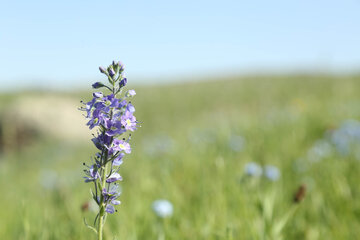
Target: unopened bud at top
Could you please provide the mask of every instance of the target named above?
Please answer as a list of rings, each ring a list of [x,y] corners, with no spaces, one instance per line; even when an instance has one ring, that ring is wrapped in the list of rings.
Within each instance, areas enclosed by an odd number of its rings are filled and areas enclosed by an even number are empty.
[[[120,68],[119,63],[114,61],[112,63],[113,68],[116,74],[117,73],[118,73]]]
[[[124,64],[120,61],[119,60],[118,65],[120,68],[119,72],[120,70],[120,72],[124,71]]]

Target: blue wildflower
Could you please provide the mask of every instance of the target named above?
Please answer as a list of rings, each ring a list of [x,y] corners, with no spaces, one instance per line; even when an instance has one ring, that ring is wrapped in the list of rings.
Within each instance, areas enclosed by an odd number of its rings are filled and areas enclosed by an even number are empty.
[[[104,146],[106,146],[110,145],[111,141],[111,137],[106,134],[99,134],[98,136],[91,139],[96,147],[100,150],[103,150]]]
[[[93,128],[96,126],[102,125],[104,124],[107,119],[108,121],[108,115],[103,112],[101,108],[97,108],[93,111],[92,116],[92,117],[87,124],[91,130]]]
[[[111,214],[113,214],[115,211],[114,205],[119,205],[120,203],[121,202],[116,199],[120,196],[120,192],[118,190],[118,185],[113,185],[109,191],[108,191],[104,188],[102,191],[102,193],[106,207],[105,206],[105,211]]]
[[[112,149],[114,151],[123,151],[128,154],[131,153],[131,148],[129,143],[123,140],[115,139],[114,138],[113,145],[113,146],[108,149]]]
[[[125,114],[121,116],[121,123],[127,131],[128,130],[132,131],[136,130],[137,123],[136,120],[135,116],[129,111],[125,111]]]
[[[121,121],[115,120],[117,121],[108,120],[107,122],[106,120],[105,127],[109,130],[106,133],[106,135],[111,136],[121,135],[121,134],[125,133],[127,129],[123,126]]]
[[[85,171],[87,176],[88,177],[83,177],[85,178],[85,182],[90,182],[94,181],[99,178],[100,174],[99,176],[98,169],[98,165],[97,167],[94,163],[94,165],[92,165],[88,171]]]

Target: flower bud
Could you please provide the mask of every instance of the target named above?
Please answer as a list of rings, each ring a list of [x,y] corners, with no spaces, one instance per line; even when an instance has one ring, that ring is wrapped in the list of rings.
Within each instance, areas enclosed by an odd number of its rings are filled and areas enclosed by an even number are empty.
[[[120,68],[119,72],[120,70],[120,72],[124,71],[124,64],[120,61],[119,60],[118,65]]]
[[[108,71],[110,76],[112,78],[113,78],[115,74],[115,71],[111,68],[110,67]]]
[[[130,113],[134,113],[135,111],[135,107],[129,102],[130,103],[126,106],[126,110],[130,112]]]
[[[127,78],[124,78],[120,81],[119,86],[120,88],[125,86],[127,83]]]
[[[119,63],[114,61],[113,61],[112,65],[115,72],[116,73],[118,73],[120,69]]]
[[[102,67],[100,66],[99,68],[100,72],[105,74],[106,72],[106,70]]]
[[[131,97],[136,95],[136,94],[135,90],[128,90],[125,95],[127,97]]]
[[[94,82],[96,83],[92,84],[92,86],[95,90],[96,89],[106,86],[100,82]]]
[[[94,92],[93,95],[93,97],[98,98],[102,98],[103,97],[103,93],[101,92]]]
[[[119,173],[115,172],[116,173],[112,173],[106,180],[107,183],[111,183],[117,181],[121,181],[122,179],[122,178]]]

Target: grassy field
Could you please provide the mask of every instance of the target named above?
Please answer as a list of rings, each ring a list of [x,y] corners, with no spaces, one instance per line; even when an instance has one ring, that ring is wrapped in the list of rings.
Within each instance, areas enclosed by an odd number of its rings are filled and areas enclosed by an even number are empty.
[[[360,77],[299,76],[286,77],[251,77],[172,85],[136,87],[137,95],[133,102],[136,108],[136,116],[142,123],[132,140],[133,153],[125,159],[120,172],[123,176],[121,202],[118,213],[107,218],[105,233],[106,239],[286,239],[360,239],[360,191],[359,182],[360,166],[359,129],[356,120],[360,120]],[[19,93],[0,96],[0,110],[2,118],[0,168],[0,207],[0,239],[95,239],[95,235],[82,224],[84,216],[90,224],[96,214],[90,210],[82,211],[83,204],[90,200],[89,185],[83,182],[82,163],[87,162],[95,151],[81,117],[81,113],[76,110],[80,100],[89,100],[91,94],[85,93]],[[262,166],[273,165],[280,170],[280,177],[272,181],[264,176],[251,176],[245,173],[248,162],[254,162]],[[164,219],[157,217],[151,208],[153,201],[166,198],[173,204],[174,210],[172,217]],[[306,186],[306,197],[299,203],[293,202],[294,194],[302,183]],[[10,130],[15,123],[24,131]]]

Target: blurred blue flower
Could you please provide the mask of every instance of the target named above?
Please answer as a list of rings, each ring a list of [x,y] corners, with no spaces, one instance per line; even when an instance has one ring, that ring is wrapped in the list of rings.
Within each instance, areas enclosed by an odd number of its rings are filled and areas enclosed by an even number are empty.
[[[246,174],[250,176],[258,177],[262,175],[262,169],[260,165],[254,162],[250,162],[245,165],[245,170],[244,168],[245,174]]]
[[[265,174],[264,172],[265,177],[272,181],[277,181],[280,177],[281,174],[279,169],[275,166],[271,165],[266,165],[265,168]]]
[[[310,148],[307,155],[309,160],[315,162],[319,161],[331,155],[332,153],[332,147],[330,143],[328,141],[324,140],[317,140],[314,144],[312,148]]]
[[[203,147],[207,145],[215,143],[217,137],[215,132],[209,129],[206,129],[194,128],[189,131],[188,136],[189,141],[197,148],[200,146]]]
[[[172,203],[167,200],[160,199],[153,202],[152,207],[152,208],[156,215],[162,218],[164,218],[172,216],[173,212],[173,207]]]
[[[243,149],[245,145],[245,141],[244,137],[237,135],[232,135],[229,140],[229,145],[232,150],[236,152],[241,152]]]
[[[45,169],[41,171],[39,175],[39,181],[42,186],[46,189],[48,190],[52,190],[58,187],[59,183],[59,178],[57,172],[52,170],[46,169],[45,171]]]
[[[174,152],[175,148],[175,141],[169,136],[165,134],[160,134],[150,137],[144,138],[144,150],[148,155],[155,156],[166,154]]]
[[[349,155],[354,150],[358,149],[360,145],[360,122],[355,120],[345,120],[340,126],[340,127],[332,132],[330,137],[331,141],[335,146],[336,149],[340,154],[345,155]]]

